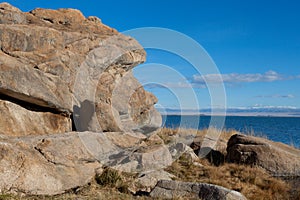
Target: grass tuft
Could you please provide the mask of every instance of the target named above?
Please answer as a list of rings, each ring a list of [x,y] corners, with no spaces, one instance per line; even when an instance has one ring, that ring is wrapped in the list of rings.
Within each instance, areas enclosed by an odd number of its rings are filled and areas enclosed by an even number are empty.
[[[0,200],[11,200],[16,198],[12,195],[10,194],[9,194],[0,194]]]
[[[118,171],[111,168],[106,168],[100,175],[96,175],[96,177],[95,178],[97,183],[102,186],[116,187],[120,184],[122,184],[122,178]]]

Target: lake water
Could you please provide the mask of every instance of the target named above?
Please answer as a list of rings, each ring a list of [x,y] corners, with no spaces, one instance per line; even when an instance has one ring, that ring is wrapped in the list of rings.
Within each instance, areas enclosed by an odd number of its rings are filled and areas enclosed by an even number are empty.
[[[229,129],[234,129],[243,133],[253,133],[258,136],[265,136],[269,139],[275,141],[285,143],[289,145],[293,145],[298,148],[300,148],[300,117],[251,117],[231,116],[227,116],[224,122],[224,126],[220,125],[224,118],[222,117],[213,117],[213,127]],[[172,115],[163,116],[164,125],[162,126],[169,128],[176,128],[180,126],[182,128],[204,129],[209,127],[212,117],[208,116],[186,116]]]

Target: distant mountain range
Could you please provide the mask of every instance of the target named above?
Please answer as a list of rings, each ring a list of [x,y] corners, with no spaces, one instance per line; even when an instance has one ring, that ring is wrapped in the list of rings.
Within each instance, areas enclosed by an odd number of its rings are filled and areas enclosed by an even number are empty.
[[[291,116],[300,117],[300,108],[291,107],[285,106],[266,106],[264,107],[248,107],[226,108],[228,109],[220,108],[216,108],[214,109],[210,108],[198,109],[200,110],[192,109],[178,109],[168,108],[164,109],[160,108],[157,108],[162,114],[167,115],[218,115],[239,116]]]

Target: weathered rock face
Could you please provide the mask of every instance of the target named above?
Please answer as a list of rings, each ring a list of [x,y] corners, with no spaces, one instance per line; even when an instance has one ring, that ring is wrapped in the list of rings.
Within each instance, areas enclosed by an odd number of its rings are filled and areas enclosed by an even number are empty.
[[[60,118],[73,116],[76,130],[83,131],[139,131],[147,133],[160,127],[160,116],[153,107],[157,100],[154,96],[146,92],[131,74],[131,68],[145,61],[145,51],[135,40],[119,33],[115,30],[103,25],[99,19],[95,17],[85,18],[78,10],[68,9],[51,10],[37,9],[27,13],[22,12],[18,9],[6,3],[0,3],[0,94],[38,107],[43,111],[52,111]],[[65,132],[66,128],[62,126],[56,130],[50,127],[46,127],[50,133]],[[21,130],[16,129],[12,135],[24,135]],[[41,126],[33,120],[30,126]],[[1,132],[8,134],[9,127]],[[113,104],[119,100],[120,104]],[[15,113],[20,112],[15,109]],[[41,114],[37,114],[36,119]],[[46,133],[42,131],[40,135]]]
[[[227,153],[227,161],[232,162],[243,164],[254,165],[259,166],[265,169],[273,175],[278,176],[300,176],[300,151],[287,145],[281,143],[277,143],[261,138],[254,137],[238,134],[233,136],[232,136],[228,142]]]
[[[114,76],[106,72],[102,73],[97,89],[96,98],[99,99],[96,107],[97,119],[100,123],[102,130],[111,131],[130,131],[132,130],[146,134],[154,131],[160,126],[162,122],[160,114],[154,109],[153,105],[157,102],[157,98],[152,94],[144,90],[140,83],[134,78],[132,72],[130,71],[125,73],[122,77],[116,81],[114,80]],[[109,127],[118,127],[114,129]]]
[[[67,117],[49,112],[38,112],[29,110],[11,102],[7,101],[0,100],[0,134],[5,135],[7,132],[11,136],[39,135],[51,133],[59,133],[70,132],[72,129],[72,124],[71,120]]]
[[[160,114],[154,109],[153,104],[157,102],[157,98],[152,94],[144,90],[140,83],[134,78],[132,72],[128,72],[122,77],[121,81],[117,83],[113,92],[112,99],[112,104],[114,108],[118,111],[120,118],[120,125],[122,129],[127,131],[132,130],[145,133],[146,134],[154,131],[161,125],[162,121]]]
[[[241,193],[231,190],[218,186],[209,184],[201,183],[194,183],[182,182],[166,180],[160,180],[150,194],[151,197],[157,198],[161,198],[172,199],[180,197],[182,198],[197,199],[210,200],[214,199],[223,200],[246,200],[246,199]]]

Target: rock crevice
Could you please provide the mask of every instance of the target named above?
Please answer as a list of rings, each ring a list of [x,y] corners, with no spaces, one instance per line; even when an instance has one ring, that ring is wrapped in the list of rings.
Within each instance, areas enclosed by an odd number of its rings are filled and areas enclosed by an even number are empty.
[[[54,108],[46,107],[34,104],[29,101],[24,101],[17,98],[11,97],[15,95],[12,95],[10,96],[3,94],[2,95],[0,91],[0,101],[7,101],[13,103],[26,109],[30,111],[39,112],[47,112],[55,114],[58,114],[64,116],[69,116],[69,114],[65,112],[63,112]]]

